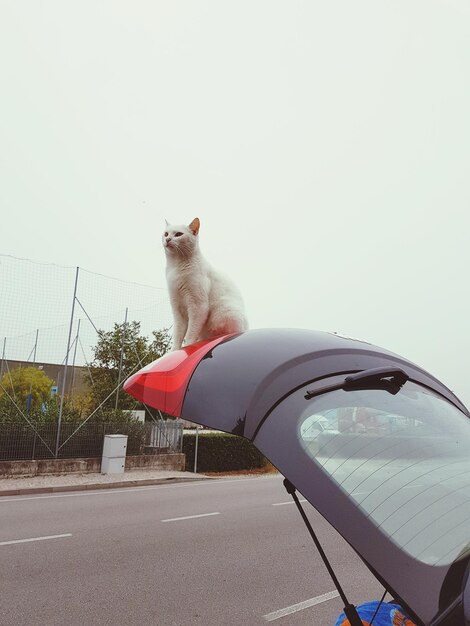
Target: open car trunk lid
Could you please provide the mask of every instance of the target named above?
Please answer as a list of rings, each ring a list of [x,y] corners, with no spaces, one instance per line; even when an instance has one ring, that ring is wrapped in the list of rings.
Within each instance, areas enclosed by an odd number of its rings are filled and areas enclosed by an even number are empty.
[[[248,438],[331,524],[359,554],[372,572],[420,624],[428,624],[461,595],[469,557],[470,521],[470,423],[467,409],[444,384],[410,361],[368,343],[323,332],[289,329],[264,329],[218,338],[189,346],[162,357],[125,381],[125,390],[148,405],[189,421]]]

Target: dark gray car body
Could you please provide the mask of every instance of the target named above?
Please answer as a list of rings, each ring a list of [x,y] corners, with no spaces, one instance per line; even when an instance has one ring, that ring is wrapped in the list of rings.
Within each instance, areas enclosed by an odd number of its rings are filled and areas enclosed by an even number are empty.
[[[246,437],[279,469],[357,552],[373,573],[406,608],[418,623],[427,625],[462,593],[468,556],[453,564],[429,564],[413,558],[390,539],[341,487],[305,452],[298,435],[298,416],[311,397],[327,393],[342,383],[348,375],[377,368],[400,368],[413,383],[437,394],[468,419],[469,414],[466,408],[450,390],[433,376],[415,364],[393,353],[365,342],[317,331],[289,329],[262,329],[228,337],[209,347],[188,370],[188,376],[182,394],[179,416],[204,426]],[[146,367],[144,380],[136,375],[126,383],[128,392],[133,393],[137,381],[141,386],[151,385],[152,367]],[[160,377],[164,376],[164,356],[158,367]]]

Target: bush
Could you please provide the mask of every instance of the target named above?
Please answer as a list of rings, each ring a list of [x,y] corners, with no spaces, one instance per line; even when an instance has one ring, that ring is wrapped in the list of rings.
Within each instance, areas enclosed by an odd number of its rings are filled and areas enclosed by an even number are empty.
[[[96,413],[85,424],[82,410],[65,400],[62,413],[59,458],[84,458],[101,456],[104,434],[123,434],[128,436],[127,455],[137,455],[142,454],[146,439],[146,426],[130,416],[129,412],[111,409],[102,409]],[[8,396],[0,396],[0,460],[14,460],[26,458],[52,458],[55,452],[60,399],[56,396],[43,402],[41,407],[33,406],[22,414]]]
[[[100,422],[88,422],[74,434],[60,450],[60,457],[64,458],[97,457],[101,456],[102,452],[104,436],[106,434],[120,434],[128,436],[127,445],[127,455],[138,455],[142,453],[146,435],[144,424],[134,421]],[[62,424],[60,441],[64,443],[81,423],[66,422]]]
[[[81,422],[64,422],[61,427],[60,442],[59,458],[78,458],[101,457],[104,438],[105,434],[122,434],[128,436],[127,447],[127,455],[138,455],[142,453],[146,435],[145,425],[139,422],[129,422],[87,423],[75,433],[75,431]],[[56,423],[35,423],[35,431],[25,423],[6,423],[0,426],[0,460],[41,459],[52,458],[55,452],[57,432]]]
[[[263,467],[269,462],[247,439],[238,436],[223,433],[201,432],[198,438],[198,448],[197,471],[204,472],[219,472],[256,469]],[[186,456],[186,471],[194,471],[194,461],[196,433],[185,433],[183,439],[183,452]]]

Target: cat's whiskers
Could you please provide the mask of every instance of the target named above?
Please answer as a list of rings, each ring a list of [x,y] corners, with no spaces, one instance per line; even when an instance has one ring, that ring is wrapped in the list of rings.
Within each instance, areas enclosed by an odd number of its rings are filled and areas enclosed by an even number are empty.
[[[175,244],[175,248],[177,252],[180,256],[184,258],[186,256],[183,249],[182,248],[184,247],[178,244]]]

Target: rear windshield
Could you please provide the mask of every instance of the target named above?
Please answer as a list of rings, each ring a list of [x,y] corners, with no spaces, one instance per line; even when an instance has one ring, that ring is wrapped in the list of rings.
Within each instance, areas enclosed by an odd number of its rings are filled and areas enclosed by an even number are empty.
[[[453,405],[427,389],[408,381],[397,395],[393,395],[383,390],[334,391],[312,398],[298,423],[298,436],[307,454],[346,491],[382,531],[411,556],[428,564],[445,565],[468,554],[470,537],[470,420]]]

